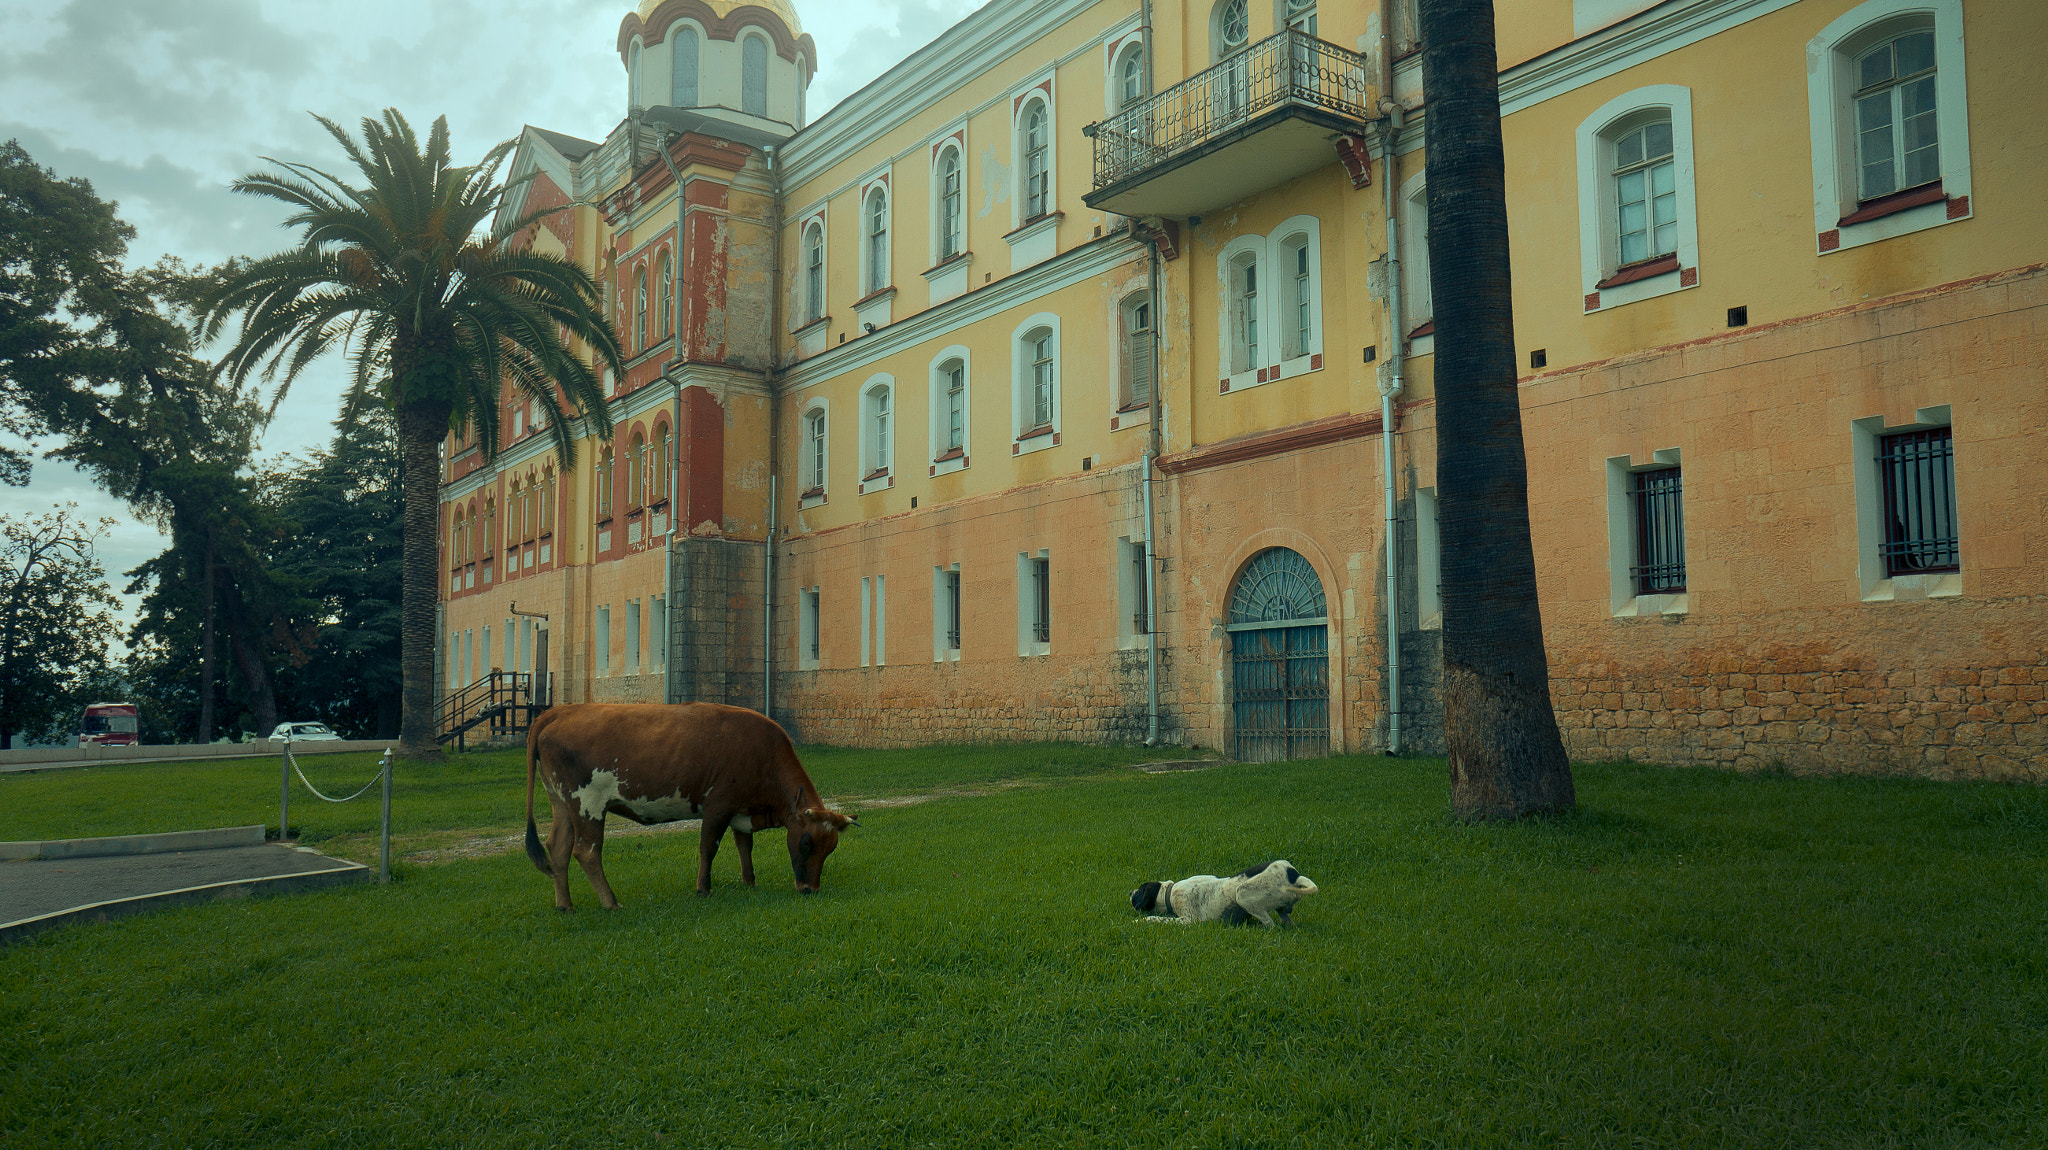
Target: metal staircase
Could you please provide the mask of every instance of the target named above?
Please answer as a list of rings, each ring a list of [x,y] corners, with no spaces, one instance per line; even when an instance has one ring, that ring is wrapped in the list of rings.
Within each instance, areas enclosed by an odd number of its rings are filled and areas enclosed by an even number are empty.
[[[466,750],[466,739],[481,728],[480,740],[499,742],[523,735],[539,712],[546,709],[547,703],[534,700],[534,674],[527,672],[492,670],[482,677],[442,699],[437,720],[437,743],[457,742],[458,749]]]

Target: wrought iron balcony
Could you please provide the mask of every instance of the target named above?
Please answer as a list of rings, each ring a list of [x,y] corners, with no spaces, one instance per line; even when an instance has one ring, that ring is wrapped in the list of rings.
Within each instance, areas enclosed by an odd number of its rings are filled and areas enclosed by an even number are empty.
[[[1331,138],[1361,131],[1371,112],[1365,57],[1290,28],[1088,129],[1094,140],[1094,189],[1083,198],[1089,206],[1128,215],[1190,216],[1226,204],[1337,161]]]

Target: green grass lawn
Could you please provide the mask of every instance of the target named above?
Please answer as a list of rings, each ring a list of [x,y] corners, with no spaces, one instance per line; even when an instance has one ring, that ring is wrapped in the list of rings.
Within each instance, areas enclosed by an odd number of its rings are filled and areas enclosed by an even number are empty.
[[[1011,779],[1039,784],[867,811],[826,867],[821,897],[795,896],[779,839],[762,837],[760,889],[743,889],[728,845],[709,900],[693,898],[694,835],[617,838],[605,855],[624,910],[602,913],[578,873],[574,917],[553,912],[549,881],[518,854],[399,870],[398,883],[188,909],[41,935],[0,953],[0,1146],[664,1146],[1532,1146],[2013,1147],[2048,1143],[2048,791],[1890,779],[1814,779],[1612,765],[1578,766],[1580,815],[1494,828],[1451,824],[1441,763],[1361,757],[1155,775],[1128,770],[1129,751],[1039,746],[893,752],[803,751],[828,796],[971,789]],[[118,768],[0,779],[0,839],[226,824],[275,819],[276,771],[234,767]],[[1228,871],[1280,854],[1320,884],[1287,932],[1137,923],[1124,898],[1139,880]],[[515,826],[523,804],[523,761],[503,754],[399,773],[398,822],[419,833]],[[306,836],[359,834],[361,816],[307,801]],[[319,768],[360,785],[370,766]]]

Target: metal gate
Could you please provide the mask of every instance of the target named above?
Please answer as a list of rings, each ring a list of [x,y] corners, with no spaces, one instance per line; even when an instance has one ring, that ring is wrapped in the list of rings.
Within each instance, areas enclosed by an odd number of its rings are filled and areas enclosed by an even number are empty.
[[[1268,761],[1328,755],[1329,751],[1328,621],[1325,596],[1316,573],[1304,557],[1284,547],[1260,552],[1246,567],[1233,590],[1227,624],[1232,665],[1235,756],[1239,761]]]

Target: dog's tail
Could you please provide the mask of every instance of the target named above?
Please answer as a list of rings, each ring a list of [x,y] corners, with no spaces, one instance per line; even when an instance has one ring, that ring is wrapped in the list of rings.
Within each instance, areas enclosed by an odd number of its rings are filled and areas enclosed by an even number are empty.
[[[530,726],[527,750],[526,831],[525,848],[528,857],[538,869],[552,877],[554,872],[550,859],[539,838],[534,817],[534,796],[538,741],[549,717],[544,713]]]

